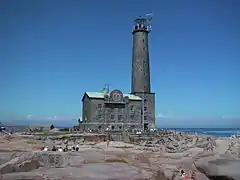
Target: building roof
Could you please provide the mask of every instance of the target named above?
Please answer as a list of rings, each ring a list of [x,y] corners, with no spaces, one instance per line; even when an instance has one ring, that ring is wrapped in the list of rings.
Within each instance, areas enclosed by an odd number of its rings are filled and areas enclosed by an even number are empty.
[[[91,98],[97,98],[101,99],[105,97],[103,96],[107,94],[109,95],[109,93],[103,92],[85,92],[88,97]],[[140,97],[132,94],[123,94],[124,98],[126,96],[131,100],[142,100]]]

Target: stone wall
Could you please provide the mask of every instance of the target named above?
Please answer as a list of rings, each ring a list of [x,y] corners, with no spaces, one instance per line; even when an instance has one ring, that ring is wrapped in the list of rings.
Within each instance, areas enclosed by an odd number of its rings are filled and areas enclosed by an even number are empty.
[[[83,121],[83,124],[81,125],[83,129],[101,130],[105,130],[108,128],[112,130],[119,131],[123,131],[133,129],[133,128],[142,129],[142,125],[141,108],[142,108],[141,101],[130,100],[128,103],[121,104],[107,103],[107,105],[103,99],[91,99],[89,102],[89,107],[88,112],[90,112],[90,114],[87,120],[88,121]]]

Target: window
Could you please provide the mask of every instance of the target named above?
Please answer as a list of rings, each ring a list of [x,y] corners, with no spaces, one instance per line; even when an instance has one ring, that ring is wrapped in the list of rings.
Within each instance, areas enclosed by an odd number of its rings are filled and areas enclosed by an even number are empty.
[[[134,119],[134,115],[132,115],[130,116],[132,120]]]
[[[144,99],[144,105],[147,105],[147,101],[148,100]]]
[[[122,115],[118,115],[118,120],[121,120],[122,119]]]
[[[115,127],[114,126],[110,127],[112,128],[113,131]]]
[[[143,38],[142,40],[143,44],[145,41]]]
[[[99,130],[102,128],[100,124],[98,127]]]
[[[147,107],[145,105],[144,107],[144,111],[147,111]]]
[[[114,115],[111,115],[111,119],[114,119]]]
[[[119,130],[123,129],[122,128],[122,126],[119,126]]]
[[[144,52],[145,51],[145,47],[143,47]]]
[[[134,105],[131,105],[130,108],[131,111],[135,110],[134,109]]]
[[[144,120],[147,120],[147,116],[144,116]]]

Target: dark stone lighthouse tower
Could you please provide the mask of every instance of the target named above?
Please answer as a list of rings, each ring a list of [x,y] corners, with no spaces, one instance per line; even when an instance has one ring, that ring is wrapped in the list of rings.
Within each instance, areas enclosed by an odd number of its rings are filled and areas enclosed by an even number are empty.
[[[134,24],[132,33],[133,35],[133,41],[132,64],[132,78],[131,93],[136,95],[142,98],[142,124],[145,130],[151,128],[156,125],[155,124],[155,93],[151,93],[150,72],[149,57],[148,34],[150,33],[151,29],[151,16],[148,15],[147,17],[140,17],[134,20]]]

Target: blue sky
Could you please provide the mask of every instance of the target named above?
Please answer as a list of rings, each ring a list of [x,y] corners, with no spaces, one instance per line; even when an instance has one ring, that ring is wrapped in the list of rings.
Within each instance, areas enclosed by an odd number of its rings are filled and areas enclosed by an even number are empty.
[[[39,1],[25,0],[1,0],[0,5],[0,74],[0,119],[13,123],[26,122],[52,121],[56,122],[74,123],[72,119],[79,116],[81,112],[81,105],[80,101],[84,91],[98,91],[106,84],[110,84],[110,89],[120,89],[125,92],[130,92],[132,36],[131,31],[133,18],[153,11],[153,21],[152,26],[153,30],[150,35],[150,51],[152,92],[156,92],[156,115],[159,123],[163,126],[178,126],[182,125],[195,126],[240,126],[240,38],[239,34],[240,30],[240,0],[165,0],[151,1],[135,0],[129,1],[125,0],[117,1],[104,0],[100,1],[92,0],[84,1],[72,0],[68,1],[44,0]]]

